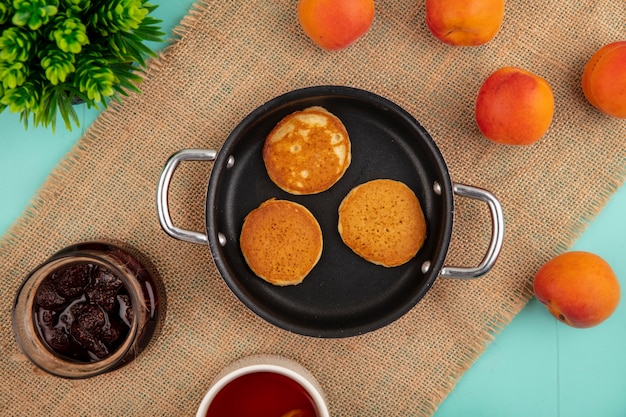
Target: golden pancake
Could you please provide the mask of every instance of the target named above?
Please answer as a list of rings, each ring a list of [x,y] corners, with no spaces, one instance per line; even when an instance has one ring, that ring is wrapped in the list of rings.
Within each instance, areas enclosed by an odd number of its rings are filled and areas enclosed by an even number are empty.
[[[240,238],[240,244],[243,255],[249,266],[256,275],[270,283],[280,286],[300,284],[319,260],[322,252],[322,234],[321,229],[317,221],[310,211],[300,204],[284,200],[277,200],[272,198],[266,201],[247,215],[244,221]]]
[[[339,180],[344,174],[351,162],[351,145],[347,131],[341,120],[322,107],[315,106],[290,114],[281,120],[267,136],[263,149],[263,158],[269,177],[280,188],[289,193],[298,195],[305,194],[314,194],[327,190]]]
[[[387,179],[377,179],[357,186],[350,191],[340,204],[338,229],[344,243],[360,256],[370,262],[387,267],[392,267],[402,265],[414,257],[423,244],[426,236],[426,222],[418,199],[411,189],[401,182]]]

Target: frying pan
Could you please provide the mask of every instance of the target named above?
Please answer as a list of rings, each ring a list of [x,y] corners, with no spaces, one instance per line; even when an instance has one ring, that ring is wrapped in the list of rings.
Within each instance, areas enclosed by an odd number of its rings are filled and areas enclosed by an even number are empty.
[[[345,86],[315,86],[292,91],[268,101],[249,114],[229,135],[220,151],[205,149],[184,149],[177,152],[166,162],[157,187],[157,210],[160,223],[165,232],[176,239],[199,244],[208,244],[218,270],[231,291],[257,315],[280,328],[303,335],[318,337],[349,337],[375,330],[389,324],[410,310],[430,289],[437,277],[476,278],[488,273],[498,257],[503,241],[504,223],[501,205],[494,195],[483,189],[452,182],[443,157],[426,130],[407,112],[389,100],[367,91]],[[427,222],[427,236],[423,246],[412,260],[401,266],[388,268],[370,263],[358,256],[342,242],[337,229],[339,203],[355,185],[379,178],[388,178],[404,182],[414,191],[420,202]],[[352,162],[344,176],[329,190],[313,195],[291,195],[278,188],[268,177],[262,157],[262,148],[267,134],[286,115],[310,106],[322,106],[341,119],[349,134],[352,145]],[[274,286],[257,277],[249,268],[240,250],[239,237],[245,216],[269,198],[292,200],[307,207],[318,221],[322,230],[324,245],[320,260],[300,285],[286,287]],[[444,266],[453,228],[454,195],[480,200],[489,206],[492,225],[491,240],[481,263],[475,267]],[[206,233],[179,228],[172,223],[168,205],[169,184],[178,164],[189,161],[215,161],[207,189],[205,211]]]

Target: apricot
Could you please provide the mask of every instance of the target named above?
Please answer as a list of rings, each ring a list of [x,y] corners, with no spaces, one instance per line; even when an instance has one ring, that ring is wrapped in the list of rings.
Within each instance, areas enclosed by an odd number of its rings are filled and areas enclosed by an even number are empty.
[[[505,4],[505,0],[426,0],[426,24],[432,34],[438,39],[447,44],[457,46],[476,46],[484,44],[493,39],[499,30],[503,21]]]
[[[300,25],[307,36],[316,44],[323,49],[333,51],[343,49],[351,45],[369,30],[373,21],[375,9],[373,0],[298,0],[297,13]]]
[[[620,298],[620,287],[618,279],[609,264],[601,257],[593,253],[581,251],[573,251],[564,253],[553,258],[544,264],[537,273],[534,279],[533,286],[534,292],[538,300],[545,305],[549,312],[565,324],[578,328],[586,328],[598,325],[609,317],[618,306]]]
[[[479,128],[483,135],[494,142],[509,145],[530,145],[542,137],[547,131],[552,121],[554,110],[554,98],[551,87],[546,80],[534,74],[522,69],[514,67],[503,67],[494,72],[485,80],[478,93],[475,105],[475,117]]]
[[[585,96],[590,103],[599,110],[604,113],[617,118],[626,118],[626,41],[619,41],[611,43],[600,48],[590,59],[585,66],[582,77],[582,88]]]

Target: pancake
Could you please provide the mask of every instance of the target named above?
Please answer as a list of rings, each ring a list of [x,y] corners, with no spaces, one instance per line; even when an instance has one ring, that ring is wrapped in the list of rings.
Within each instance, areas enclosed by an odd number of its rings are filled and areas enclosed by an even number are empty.
[[[422,246],[426,236],[426,221],[418,199],[412,190],[402,182],[386,179],[378,179],[361,184],[353,188],[342,201],[339,207],[339,216],[338,229],[344,243],[360,256],[370,262],[387,267],[392,267],[401,265],[413,258]]]
[[[268,175],[277,186],[286,192],[297,195],[320,193],[332,187],[344,174],[351,162],[351,145],[347,131],[340,119],[322,107],[314,106],[288,115],[278,123],[266,138],[263,149],[263,158]]]
[[[278,286],[295,285],[303,281],[319,260],[322,252],[322,234],[320,226],[314,216],[302,205],[287,200],[277,200],[272,198],[266,201],[247,215],[244,221],[240,238],[240,245],[244,258],[249,266],[256,275],[270,283]]]

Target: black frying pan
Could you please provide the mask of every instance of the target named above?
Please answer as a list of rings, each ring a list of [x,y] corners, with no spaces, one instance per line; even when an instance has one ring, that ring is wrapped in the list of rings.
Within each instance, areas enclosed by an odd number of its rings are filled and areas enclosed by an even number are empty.
[[[208,244],[223,279],[238,298],[260,317],[284,329],[304,335],[320,337],[344,337],[358,335],[387,325],[411,309],[427,292],[438,276],[472,278],[484,275],[494,264],[502,245],[504,223],[500,203],[490,192],[473,187],[452,183],[444,159],[430,136],[412,116],[390,101],[367,91],[341,86],[320,86],[296,90],[272,99],[249,114],[230,134],[220,151],[201,149],[185,149],[172,156],[166,164],[158,185],[157,208],[162,227],[171,237],[190,242]],[[369,263],[351,251],[342,241],[337,230],[338,206],[347,193],[357,185],[379,177],[403,181],[415,192],[421,203],[427,223],[427,239],[413,260],[399,267],[387,268]],[[262,158],[262,147],[267,134],[286,115],[310,106],[322,106],[340,118],[346,127],[352,143],[352,163],[343,177],[330,190],[314,195],[291,195],[278,188],[268,177]],[[245,215],[271,197],[295,201],[307,207],[317,219],[322,229],[324,248],[319,262],[300,285],[286,287],[274,286],[257,277],[248,267],[240,250],[239,237]],[[442,267],[453,231],[453,194],[479,199],[489,204],[492,220],[492,239],[482,263],[476,268]],[[171,177],[179,163],[190,160],[215,160],[206,196],[206,234],[181,229],[172,224],[168,207],[168,190]]]

